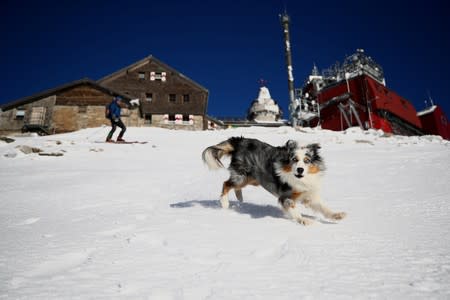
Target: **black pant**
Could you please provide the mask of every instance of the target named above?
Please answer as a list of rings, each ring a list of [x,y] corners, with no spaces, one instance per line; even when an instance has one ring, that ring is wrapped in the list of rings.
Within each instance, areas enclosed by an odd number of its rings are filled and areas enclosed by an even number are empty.
[[[107,137],[107,141],[108,140],[112,139],[112,137],[117,127],[117,126],[121,128],[121,130],[119,134],[118,139],[121,139],[123,136],[126,130],[126,126],[124,124],[121,119],[115,119],[118,121],[114,121],[112,118],[111,120],[111,124],[112,128]]]

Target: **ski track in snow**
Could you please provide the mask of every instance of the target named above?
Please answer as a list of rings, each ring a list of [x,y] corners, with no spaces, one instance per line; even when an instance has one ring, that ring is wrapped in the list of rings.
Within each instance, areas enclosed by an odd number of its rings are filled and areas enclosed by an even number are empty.
[[[22,137],[12,144],[0,144],[0,167],[6,171],[0,174],[0,299],[270,299],[368,299],[448,299],[450,295],[450,204],[448,200],[450,171],[450,143],[435,137],[385,137],[379,132],[350,129],[343,133],[305,129],[303,133],[284,126],[276,129],[259,128],[234,129],[210,132],[189,132],[130,127],[126,134],[136,140],[152,140],[148,145],[94,145],[109,129],[88,129],[73,133],[48,137]],[[241,135],[260,139],[279,146],[289,139],[297,139],[305,143],[320,141],[327,168],[323,183],[323,200],[333,209],[347,212],[347,218],[340,222],[331,222],[304,208],[301,212],[317,221],[305,228],[288,219],[279,207],[276,198],[258,187],[244,188],[244,202],[240,203],[231,195],[231,209],[221,209],[218,199],[223,182],[229,176],[226,170],[211,172],[201,162],[200,156],[202,149],[231,137]],[[63,157],[43,157],[20,154],[15,147],[22,144],[66,152]]]

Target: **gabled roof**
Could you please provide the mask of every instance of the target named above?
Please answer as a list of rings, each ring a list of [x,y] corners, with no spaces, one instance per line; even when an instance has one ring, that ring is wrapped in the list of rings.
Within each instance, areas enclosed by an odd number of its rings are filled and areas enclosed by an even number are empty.
[[[120,96],[127,101],[131,100],[130,96],[113,90],[109,88],[105,87],[94,81],[88,78],[85,78],[71,82],[37,93],[33,95],[29,96],[4,104],[0,106],[1,110],[5,111],[16,107],[30,103],[43,98],[48,97],[55,94],[74,87],[85,84],[90,85],[104,92],[113,96]]]
[[[123,75],[127,73],[127,71],[135,69],[140,67],[150,62],[151,61],[153,61],[160,65],[164,68],[185,79],[192,84],[197,87],[207,92],[209,91],[204,87],[198,83],[183,74],[166,64],[161,61],[152,55],[150,55],[136,62],[117,71],[98,80],[97,82],[101,84],[107,81],[114,79]]]

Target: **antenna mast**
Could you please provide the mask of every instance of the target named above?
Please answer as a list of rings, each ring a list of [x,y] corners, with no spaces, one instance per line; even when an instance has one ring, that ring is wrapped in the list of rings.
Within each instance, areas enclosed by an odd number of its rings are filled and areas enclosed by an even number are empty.
[[[427,90],[428,95],[428,99],[430,102],[431,106],[434,106],[434,102],[432,98],[429,90]]]
[[[286,11],[281,15],[279,16],[281,21],[284,32],[285,48],[285,55],[286,63],[288,78],[288,83],[289,99],[290,103],[289,107],[291,124],[294,128],[296,126],[298,121],[296,113],[297,104],[295,100],[294,87],[294,81],[293,72],[291,51],[290,40],[289,27],[290,19]]]

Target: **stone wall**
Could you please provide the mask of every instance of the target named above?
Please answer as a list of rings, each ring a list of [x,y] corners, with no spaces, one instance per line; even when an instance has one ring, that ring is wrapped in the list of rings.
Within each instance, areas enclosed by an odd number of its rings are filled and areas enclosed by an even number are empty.
[[[80,129],[98,127],[105,125],[110,126],[111,124],[109,119],[105,118],[105,106],[65,106],[59,105],[54,107],[53,120],[53,128],[56,133],[75,131]],[[143,122],[139,116],[138,110],[129,110],[123,109],[124,113],[121,119],[126,126],[133,126],[131,127],[141,126]]]
[[[16,117],[17,113],[17,109],[11,109],[0,113],[0,130],[5,131],[20,131],[24,124],[24,123],[23,119],[19,119]]]
[[[78,116],[78,106],[55,106],[53,113],[53,129],[55,133],[68,132],[78,130],[79,117]]]

